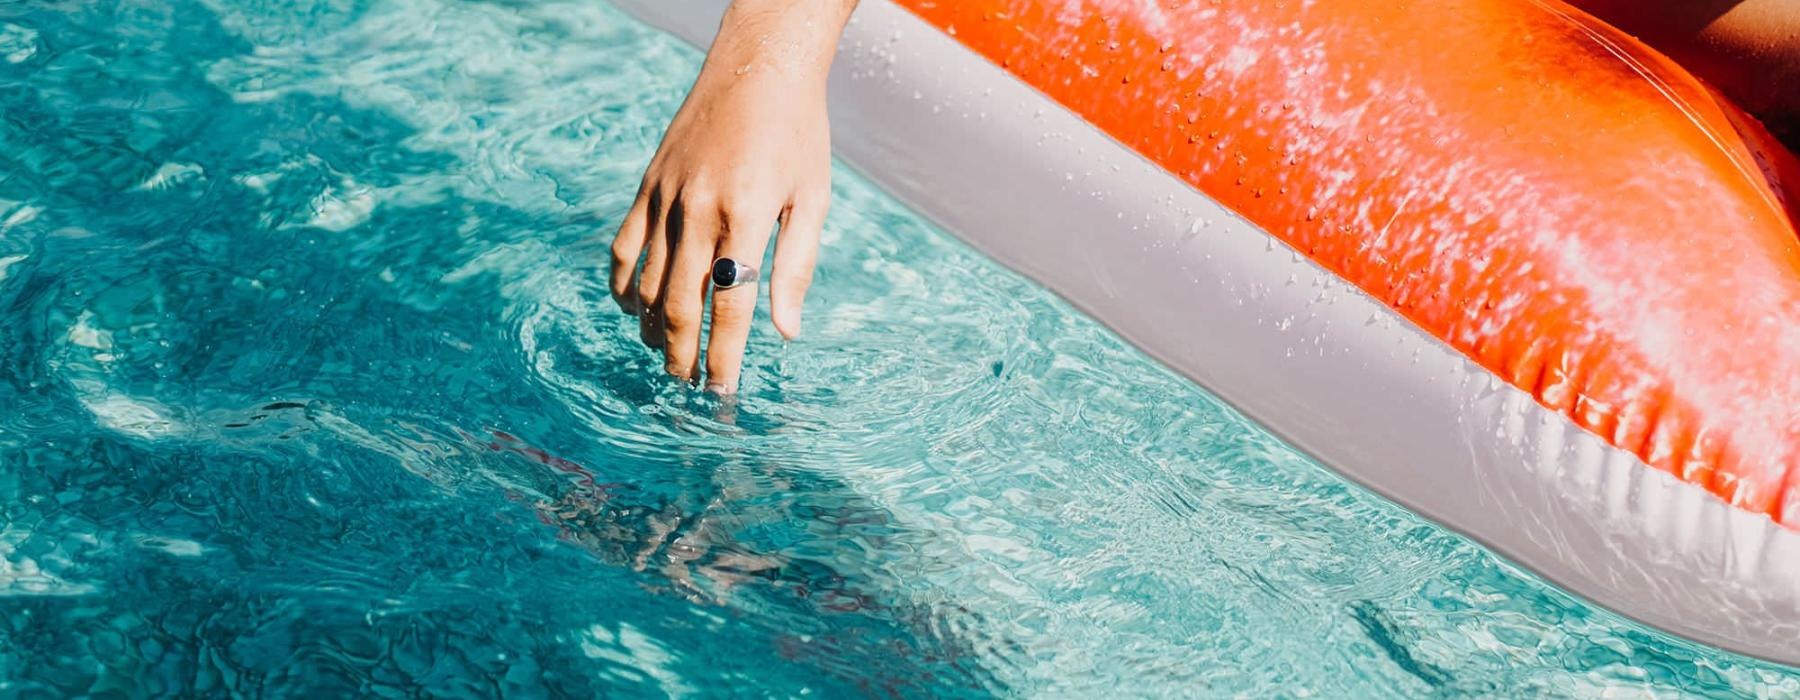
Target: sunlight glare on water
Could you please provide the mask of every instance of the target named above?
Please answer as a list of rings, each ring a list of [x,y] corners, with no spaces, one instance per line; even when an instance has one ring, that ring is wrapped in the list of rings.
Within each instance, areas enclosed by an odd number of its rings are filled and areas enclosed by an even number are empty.
[[[605,293],[607,240],[700,57],[599,2],[68,0],[0,5],[0,683],[2,694],[259,695],[909,695],[1527,695],[1800,693],[1791,671],[1677,641],[1576,601],[1467,542],[1340,480],[1043,291],[981,258],[841,167],[805,338],[784,346],[760,318],[740,404],[727,407],[668,381]]]

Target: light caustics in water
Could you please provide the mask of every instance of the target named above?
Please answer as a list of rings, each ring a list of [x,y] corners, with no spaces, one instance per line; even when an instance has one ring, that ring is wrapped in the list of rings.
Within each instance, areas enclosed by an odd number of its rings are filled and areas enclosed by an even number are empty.
[[[598,3],[125,1],[0,7],[0,616],[0,692],[260,693],[601,694],[1080,694],[1106,691],[1343,696],[1646,693],[1793,695],[1800,683],[1788,670],[1675,641],[1573,600],[1472,545],[1334,477],[1045,293],[965,249],[854,176],[840,171],[806,338],[783,347],[765,323],[756,331],[742,401],[730,410],[665,380],[604,293],[606,240],[699,57]]]

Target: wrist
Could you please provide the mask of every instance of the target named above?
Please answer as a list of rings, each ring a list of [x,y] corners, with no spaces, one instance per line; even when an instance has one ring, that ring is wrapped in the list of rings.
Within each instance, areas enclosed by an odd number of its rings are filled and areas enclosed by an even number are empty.
[[[855,0],[734,0],[723,18],[719,31],[702,70],[702,76],[740,77],[758,74],[824,85],[841,32],[856,4]]]

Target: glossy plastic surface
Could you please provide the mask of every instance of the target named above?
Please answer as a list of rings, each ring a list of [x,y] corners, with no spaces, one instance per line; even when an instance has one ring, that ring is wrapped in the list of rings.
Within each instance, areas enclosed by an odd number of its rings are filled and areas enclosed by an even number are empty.
[[[832,79],[833,150],[896,196],[992,257],[1055,291],[1165,363],[1340,473],[1446,526],[1459,530],[1533,571],[1608,608],[1694,639],[1791,664],[1800,658],[1800,536],[1759,512],[1739,508],[1640,459],[1535,398],[1260,226],[1225,208],[1229,198],[1197,189],[1019,78],[961,43],[949,32],[886,0],[864,0],[846,32]],[[621,0],[631,11],[702,46],[711,38],[726,0]]]
[[[1791,524],[1800,516],[1789,473],[1800,453],[1800,343],[1800,253],[1780,180],[1793,177],[1792,160],[1748,118],[1719,103],[1705,86],[1637,41],[1566,5],[1496,0],[1388,4],[1343,0],[1184,3],[901,0],[913,11],[1142,154],[1397,310],[1405,317],[1611,444],[1745,508]]]

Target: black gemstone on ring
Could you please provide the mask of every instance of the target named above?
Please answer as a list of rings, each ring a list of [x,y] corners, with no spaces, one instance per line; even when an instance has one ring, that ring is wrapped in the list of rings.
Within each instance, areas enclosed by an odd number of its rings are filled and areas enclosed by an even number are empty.
[[[714,262],[711,272],[712,281],[715,287],[727,288],[735,285],[738,280],[738,270],[739,266],[735,261],[728,258],[719,258]]]

